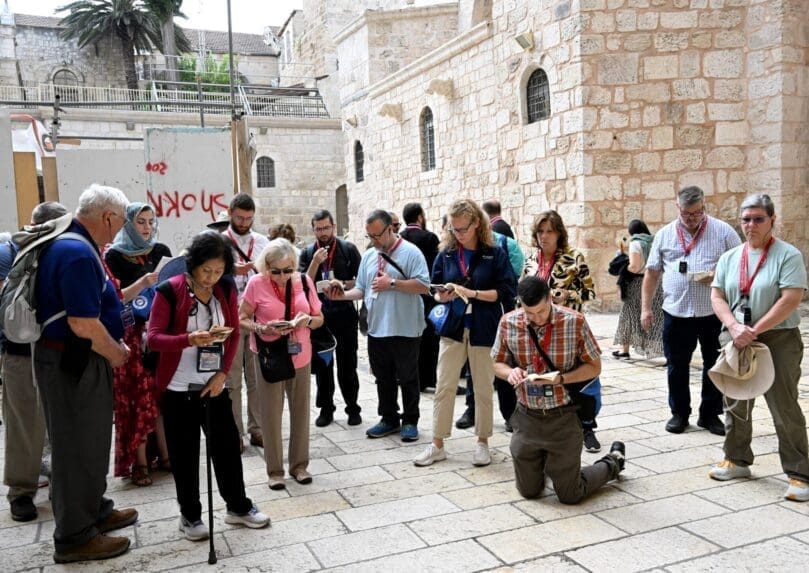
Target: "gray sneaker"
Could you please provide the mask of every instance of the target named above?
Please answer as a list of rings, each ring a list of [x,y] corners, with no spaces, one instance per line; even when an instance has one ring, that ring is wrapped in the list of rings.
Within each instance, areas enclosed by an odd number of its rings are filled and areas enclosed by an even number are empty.
[[[445,460],[447,456],[444,448],[438,448],[432,443],[430,443],[421,454],[415,457],[413,461],[414,465],[422,467],[430,465],[436,462]]]
[[[723,461],[713,466],[709,472],[709,477],[719,481],[725,481],[752,476],[751,475],[750,467],[737,465],[729,460],[723,460]]]
[[[183,532],[188,540],[197,541],[208,539],[209,535],[209,531],[202,520],[198,520],[192,523],[181,515],[179,530]]]
[[[241,515],[230,511],[228,511],[225,517],[225,523],[230,524],[240,524],[250,528],[263,528],[270,524],[270,517],[259,511],[257,507],[254,504],[247,513]]]

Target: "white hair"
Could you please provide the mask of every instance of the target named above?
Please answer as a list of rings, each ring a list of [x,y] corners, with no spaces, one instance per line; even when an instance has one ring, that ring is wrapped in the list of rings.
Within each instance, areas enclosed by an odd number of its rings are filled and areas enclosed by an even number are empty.
[[[130,202],[122,191],[113,187],[99,185],[94,183],[82,192],[79,198],[78,210],[76,211],[77,215],[88,216],[98,215],[107,210],[112,210],[124,213]]]
[[[255,262],[256,267],[259,272],[263,274],[268,273],[273,262],[287,258],[292,262],[292,266],[297,270],[298,261],[297,260],[297,254],[293,245],[286,238],[276,238],[269,242],[269,244],[264,248]]]

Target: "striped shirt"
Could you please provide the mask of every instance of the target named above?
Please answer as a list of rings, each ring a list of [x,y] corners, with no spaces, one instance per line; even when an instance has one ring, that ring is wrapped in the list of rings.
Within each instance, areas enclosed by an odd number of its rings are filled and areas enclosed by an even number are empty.
[[[536,371],[533,358],[537,353],[527,328],[533,328],[536,333],[539,343],[543,345],[543,339],[547,328],[552,328],[548,347],[543,349],[559,371],[563,373],[573,370],[586,362],[594,362],[600,358],[600,349],[585,319],[584,315],[576,311],[552,304],[552,315],[549,324],[541,327],[529,326],[529,321],[523,309],[518,309],[503,316],[499,324],[498,333],[491,352],[494,361],[504,363],[511,367],[520,367],[530,374],[548,371],[544,364],[541,372]],[[540,398],[540,409],[549,409],[568,404],[570,400],[568,392]],[[530,407],[526,395],[526,384],[522,384],[516,388],[517,400],[526,407]]]
[[[692,250],[686,255],[678,236],[677,229],[681,224],[678,219],[668,224],[655,234],[647,262],[647,269],[663,272],[662,284],[664,296],[663,310],[673,316],[681,318],[703,317],[714,314],[710,300],[711,284],[701,284],[688,279],[688,273],[703,271],[713,271],[721,255],[740,244],[740,238],[734,229],[723,221],[706,215],[707,227]],[[683,227],[683,234],[687,245],[693,238]],[[680,264],[683,260],[687,264],[687,273],[680,272]]]

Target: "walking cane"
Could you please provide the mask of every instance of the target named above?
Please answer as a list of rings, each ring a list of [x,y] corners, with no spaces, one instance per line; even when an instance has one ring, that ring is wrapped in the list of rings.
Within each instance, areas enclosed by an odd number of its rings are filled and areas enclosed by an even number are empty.
[[[217,558],[214,545],[214,526],[213,511],[212,488],[211,461],[210,451],[211,429],[211,396],[208,394],[206,406],[206,442],[205,447],[206,455],[207,477],[207,484],[208,490],[207,494],[209,521],[209,552],[208,563],[213,564],[217,563]]]

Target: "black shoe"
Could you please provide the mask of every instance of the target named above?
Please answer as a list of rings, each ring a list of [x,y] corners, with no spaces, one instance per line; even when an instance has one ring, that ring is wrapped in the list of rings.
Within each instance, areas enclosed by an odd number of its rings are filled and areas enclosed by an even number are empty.
[[[466,388],[461,386],[458,386],[456,390],[456,396],[464,396],[466,393]]]
[[[592,430],[585,430],[583,436],[585,449],[589,452],[593,453],[601,451],[601,445],[597,438],[595,434]]]
[[[464,412],[464,414],[457,420],[455,424],[456,428],[461,429],[466,429],[471,427],[475,425],[474,416],[468,412]]]
[[[725,426],[719,418],[718,416],[699,416],[697,423],[698,426],[708,430],[711,433],[720,436],[725,436]]]
[[[321,409],[320,415],[316,418],[315,425],[318,427],[325,427],[329,425],[333,422],[333,410],[329,409]]]
[[[630,354],[627,352],[623,352],[619,350],[617,350],[612,352],[612,355],[617,358],[629,358]]]
[[[356,412],[358,413],[353,413],[348,415],[348,422],[347,422],[349,426],[354,426],[359,425],[362,423],[362,419],[360,413]]]
[[[683,433],[688,426],[688,418],[679,414],[674,414],[671,418],[667,423],[665,428],[667,432],[678,434]]]
[[[25,522],[34,520],[38,517],[38,513],[31,497],[29,496],[19,496],[10,503],[10,509],[12,518],[14,521]]]
[[[505,421],[505,431],[508,433],[513,433],[513,428],[512,424],[509,421]]]
[[[609,456],[616,462],[618,469],[618,473],[624,470],[625,464],[625,443],[618,441],[612,443],[609,454]]]

